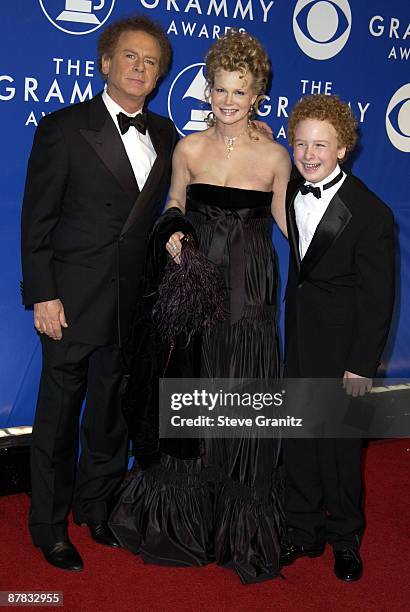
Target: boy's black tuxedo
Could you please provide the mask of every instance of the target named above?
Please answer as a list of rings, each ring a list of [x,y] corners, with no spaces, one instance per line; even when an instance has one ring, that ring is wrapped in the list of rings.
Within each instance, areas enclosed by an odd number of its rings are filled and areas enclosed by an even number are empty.
[[[77,472],[74,514],[78,522],[100,522],[108,517],[110,499],[123,474],[126,460],[127,436],[125,424],[118,403],[118,387],[121,376],[118,346],[126,337],[137,294],[150,229],[160,212],[169,183],[172,153],[178,137],[172,121],[147,111],[148,131],[157,156],[141,194],[118,131],[100,95],[91,100],[63,109],[43,118],[37,129],[29,162],[22,217],[23,300],[26,305],[61,298],[69,328],[63,330],[63,339],[58,342],[42,335],[43,365],[32,443],[32,469],[33,493],[30,526],[35,544],[45,546],[66,538],[66,520],[72,497],[75,472],[79,412],[86,390],[87,398],[81,429],[82,454]]]
[[[286,290],[285,345],[285,376],[307,378],[341,378],[346,370],[369,378],[375,375],[389,330],[394,298],[394,237],[392,212],[359,179],[349,174],[331,201],[318,226],[303,260],[299,257],[299,238],[294,209],[294,200],[302,181],[291,181],[287,193],[287,220],[290,250],[288,285]],[[287,477],[287,514],[293,543],[311,547],[321,546],[326,539],[337,548],[358,548],[357,537],[363,527],[361,508],[360,440],[315,440],[285,440],[284,455]]]

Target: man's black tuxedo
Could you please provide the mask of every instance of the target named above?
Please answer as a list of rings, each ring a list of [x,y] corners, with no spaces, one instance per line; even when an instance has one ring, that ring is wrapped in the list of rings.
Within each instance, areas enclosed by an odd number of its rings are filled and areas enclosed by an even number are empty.
[[[294,200],[301,184],[300,180],[291,181],[287,193],[287,221],[290,246],[289,273],[286,294],[285,339],[285,376],[289,378],[342,378],[345,370],[368,378],[375,375],[389,330],[394,298],[394,237],[392,212],[358,178],[348,175],[325,211],[302,262],[299,253],[299,238],[294,209]],[[284,457],[287,476],[287,515],[293,543],[314,547],[328,541],[336,548],[358,548],[358,536],[364,526],[361,509],[360,440],[291,440],[284,442]]]
[[[35,545],[47,545],[66,538],[66,520],[72,498],[76,466],[79,410],[87,391],[87,398],[81,429],[82,453],[77,471],[74,515],[77,522],[98,522],[107,518],[110,499],[122,477],[126,460],[127,432],[118,401],[118,388],[121,375],[118,345],[125,340],[136,299],[150,230],[161,209],[169,182],[172,153],[178,137],[172,121],[147,111],[148,131],[157,156],[141,194],[118,131],[100,95],[91,100],[63,109],[43,118],[37,129],[28,167],[22,218],[23,300],[26,305],[59,298],[62,302],[69,327],[63,330],[63,339],[58,342],[42,335],[43,365],[32,441],[32,469],[33,493],[30,526]]]
[[[177,136],[175,128],[170,120],[147,111],[148,129],[157,157],[141,194],[117,129],[100,95],[89,101],[60,110],[42,119],[37,130],[29,163],[24,200],[22,224],[23,301],[27,305],[56,298],[62,301],[69,326],[65,333],[68,338],[89,344],[100,345],[124,339],[135,302],[148,236],[154,221],[159,216],[169,182],[171,159]]]

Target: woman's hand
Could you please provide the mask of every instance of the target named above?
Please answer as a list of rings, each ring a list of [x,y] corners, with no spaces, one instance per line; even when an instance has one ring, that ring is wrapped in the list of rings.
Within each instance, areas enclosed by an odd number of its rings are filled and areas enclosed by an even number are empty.
[[[181,241],[184,235],[181,231],[173,233],[166,244],[166,249],[171,257],[172,257],[177,264],[180,264],[181,258],[180,259],[182,245]]]

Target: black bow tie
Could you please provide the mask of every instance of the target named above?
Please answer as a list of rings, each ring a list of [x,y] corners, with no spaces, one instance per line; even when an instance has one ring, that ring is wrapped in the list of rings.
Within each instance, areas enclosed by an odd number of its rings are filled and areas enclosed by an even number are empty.
[[[310,184],[305,184],[300,186],[300,191],[302,195],[306,195],[311,192],[317,199],[321,199],[321,188]],[[322,189],[324,190],[328,189],[338,183],[342,179],[343,175],[343,171],[339,171],[341,172],[331,181],[323,186]]]
[[[300,185],[300,191],[302,195],[307,195],[308,193],[312,193],[316,198],[320,199],[321,197],[321,191],[320,187],[316,187],[312,185],[308,184],[304,185]]]
[[[121,112],[117,116],[119,126],[122,136],[126,133],[130,127],[130,126],[134,126],[140,133],[145,134],[147,129],[147,119],[145,113],[140,113],[133,117],[127,115]]]

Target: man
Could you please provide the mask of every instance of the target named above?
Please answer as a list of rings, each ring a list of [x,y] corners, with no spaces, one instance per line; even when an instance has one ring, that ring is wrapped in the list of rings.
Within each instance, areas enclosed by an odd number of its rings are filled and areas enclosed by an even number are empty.
[[[339,165],[353,149],[357,140],[357,124],[349,106],[337,97],[318,94],[302,98],[291,112],[288,125],[289,139],[293,148],[295,164],[305,181],[296,180],[289,183],[287,195],[287,217],[290,247],[289,275],[286,296],[286,339],[285,376],[292,378],[339,378],[349,395],[361,395],[370,390],[389,331],[394,297],[394,242],[393,217],[388,207],[357,178],[342,171]],[[290,542],[281,555],[282,566],[302,556],[314,557],[322,554],[326,543],[332,544],[335,560],[334,571],[338,578],[347,582],[359,579],[362,574],[362,563],[359,553],[360,541],[364,526],[362,505],[361,462],[361,441],[345,439],[286,439],[283,448],[286,477],[286,511]]]
[[[98,44],[100,70],[107,83],[106,91],[89,101],[63,109],[44,118],[37,129],[28,167],[22,218],[23,299],[25,305],[34,305],[34,323],[41,336],[43,363],[32,441],[32,502],[29,525],[34,544],[40,547],[47,561],[56,567],[76,571],[83,568],[82,559],[67,536],[67,518],[73,497],[74,522],[88,525],[94,541],[111,546],[119,545],[107,525],[113,495],[125,472],[127,454],[127,429],[119,406],[118,392],[121,375],[119,349],[126,336],[137,293],[149,230],[161,209],[169,180],[171,157],[178,136],[172,122],[144,109],[145,100],[169,67],[171,51],[168,39],[159,25],[144,17],[133,17],[112,24],[101,34]],[[78,420],[84,396],[87,396],[80,432],[81,456],[77,467]]]

